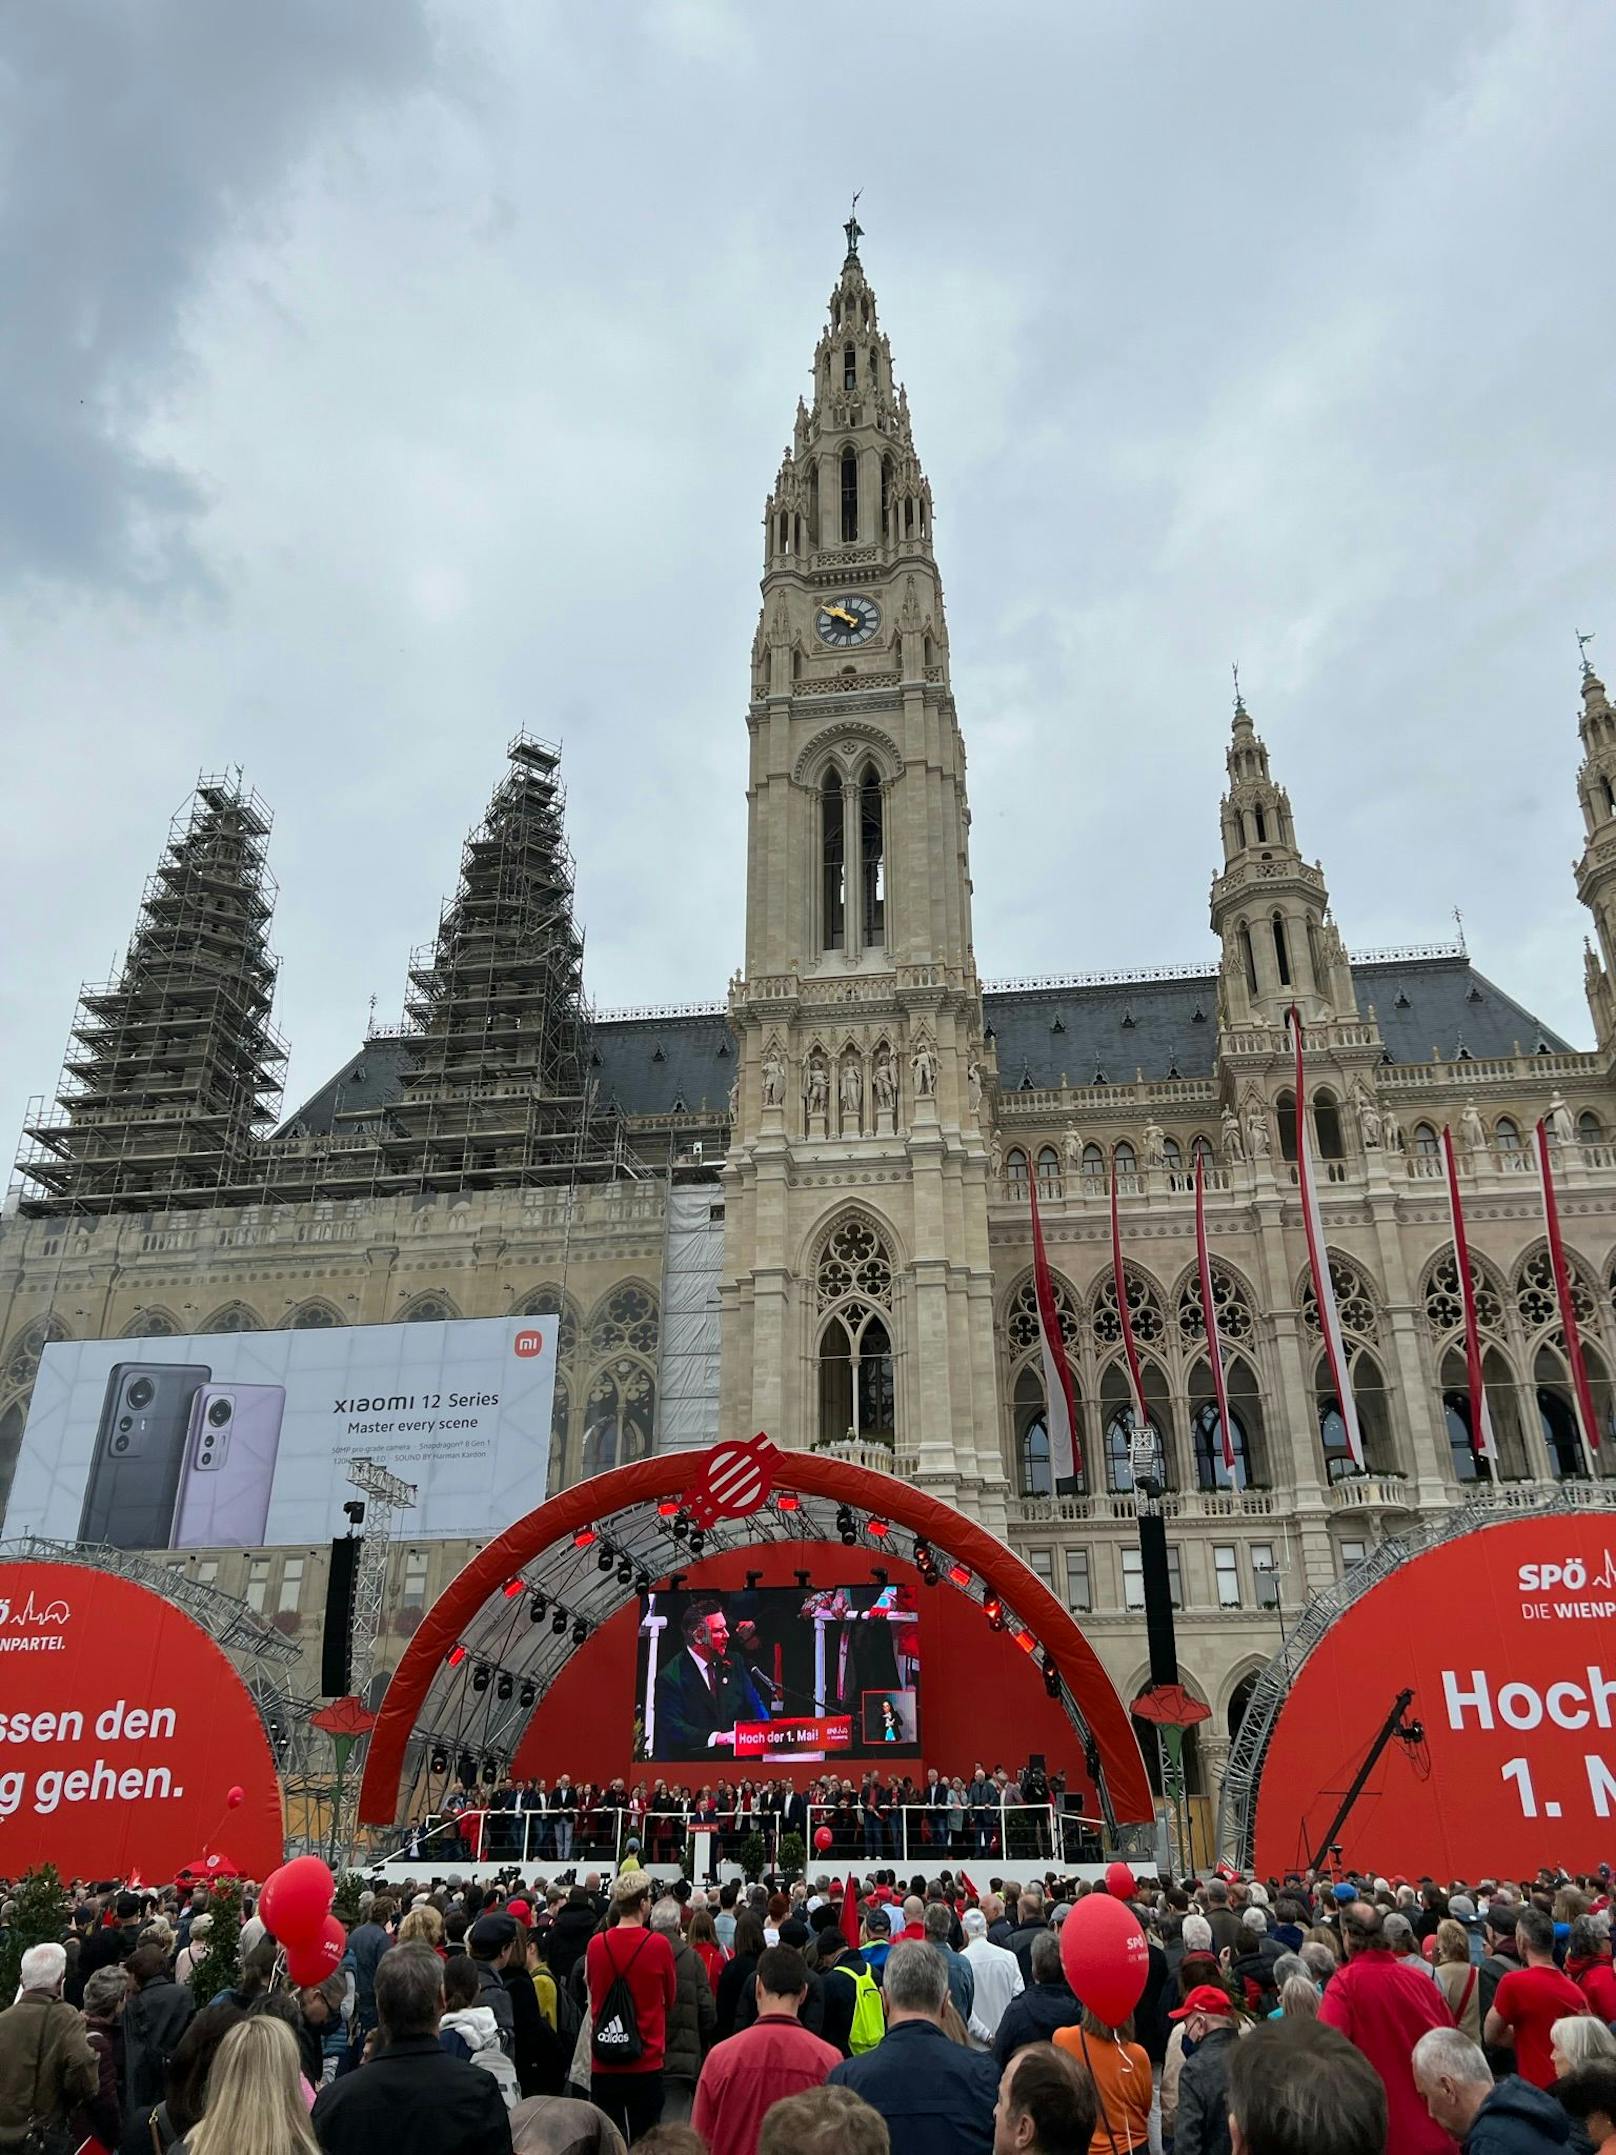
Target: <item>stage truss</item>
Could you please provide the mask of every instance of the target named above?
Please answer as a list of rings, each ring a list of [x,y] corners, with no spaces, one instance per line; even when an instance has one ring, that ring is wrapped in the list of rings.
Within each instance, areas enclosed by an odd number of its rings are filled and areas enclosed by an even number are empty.
[[[487,1782],[507,1771],[528,1723],[566,1661],[625,1605],[712,1557],[795,1543],[826,1543],[866,1567],[889,1555],[937,1578],[938,1591],[964,1593],[1011,1645],[1027,1651],[1069,1719],[1099,1801],[1100,1823],[1114,1836],[1121,1820],[1148,1816],[1132,1785],[1148,1796],[1137,1744],[1105,1671],[1068,1612],[1004,1544],[948,1506],[892,1476],[817,1453],[778,1453],[774,1489],[749,1516],[698,1526],[687,1493],[716,1453],[664,1455],[580,1483],[513,1526],[454,1581],[421,1627],[395,1673],[369,1753],[360,1816],[375,1826],[428,1815],[459,1782],[464,1760]],[[1106,1701],[1101,1734],[1091,1720],[1098,1701]]]
[[[1419,1519],[1404,1532],[1382,1541],[1341,1579],[1310,1598],[1277,1652],[1258,1676],[1231,1748],[1221,1787],[1216,1838],[1220,1861],[1237,1868],[1248,1868],[1252,1858],[1258,1792],[1267,1748],[1282,1707],[1309,1654],[1346,1610],[1416,1555],[1448,1541],[1514,1518],[1616,1510],[1616,1485],[1580,1480],[1564,1482],[1546,1499],[1532,1490],[1497,1487],[1477,1494],[1444,1515]]]

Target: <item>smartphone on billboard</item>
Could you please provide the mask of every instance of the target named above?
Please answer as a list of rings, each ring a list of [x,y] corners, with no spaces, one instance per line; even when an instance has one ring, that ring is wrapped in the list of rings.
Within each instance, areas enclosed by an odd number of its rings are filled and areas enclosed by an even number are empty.
[[[212,1375],[210,1366],[128,1361],[114,1365],[108,1377],[78,1531],[79,1541],[135,1550],[168,1548],[194,1401]]]
[[[261,1546],[265,1535],[286,1398],[284,1386],[206,1383],[194,1394],[184,1455],[184,1471],[174,1515],[172,1544],[176,1548]]]

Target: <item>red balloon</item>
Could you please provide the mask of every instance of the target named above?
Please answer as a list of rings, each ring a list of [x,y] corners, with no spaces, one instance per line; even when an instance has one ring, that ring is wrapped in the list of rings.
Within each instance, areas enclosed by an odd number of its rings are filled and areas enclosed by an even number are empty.
[[[299,1987],[314,1988],[338,1970],[347,1947],[347,1932],[339,1919],[329,1913],[324,1919],[319,1937],[312,1945],[305,1942],[287,1950],[288,1971]]]
[[[258,1912],[271,1933],[283,1946],[315,1948],[334,1895],[334,1878],[328,1866],[316,1856],[301,1856],[282,1866],[265,1881]]]
[[[814,1832],[814,1847],[822,1852],[830,1849],[833,1843],[834,1836],[832,1830],[829,1826],[823,1825]]]
[[[245,1798],[245,1789],[238,1785],[231,1788],[227,1795],[227,1806],[232,1809],[239,1807]]]
[[[1149,1970],[1149,1948],[1135,1913],[1109,1894],[1091,1893],[1075,1905],[1060,1932],[1062,1966],[1073,1992],[1102,2022],[1115,2027],[1131,2014],[1143,1993]]]
[[[1120,1901],[1131,1900],[1136,1890],[1135,1876],[1130,1866],[1120,1859],[1109,1864],[1105,1874],[1105,1884],[1108,1892]]]

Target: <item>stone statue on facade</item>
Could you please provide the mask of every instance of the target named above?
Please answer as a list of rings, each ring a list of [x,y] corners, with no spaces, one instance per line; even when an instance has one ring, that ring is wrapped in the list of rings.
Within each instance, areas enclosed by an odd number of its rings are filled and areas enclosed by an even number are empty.
[[[1361,1141],[1366,1151],[1381,1149],[1383,1137],[1383,1123],[1379,1108],[1363,1083],[1360,1079],[1354,1087],[1353,1101],[1358,1118]]]
[[[995,1187],[999,1184],[1002,1178],[1004,1166],[1004,1148],[998,1132],[994,1131],[990,1136],[989,1147],[989,1159],[990,1173]]]
[[[1152,1118],[1146,1122],[1142,1136],[1144,1163],[1148,1170],[1159,1170],[1166,1165],[1165,1134],[1162,1127]]]
[[[1575,1140],[1575,1126],[1572,1114],[1560,1091],[1556,1090],[1552,1096],[1546,1118],[1549,1138],[1558,1146],[1570,1146]]]
[[[1488,1138],[1486,1129],[1473,1098],[1466,1101],[1461,1117],[1461,1139],[1464,1151],[1468,1157],[1484,1156],[1488,1150]]]
[[[1082,1161],[1082,1140],[1074,1124],[1068,1124],[1063,1135],[1061,1149],[1063,1173],[1068,1177],[1075,1177],[1080,1174]]]
[[[816,1047],[811,1053],[808,1064],[806,1098],[808,1115],[822,1117],[827,1113],[829,1085],[828,1070],[823,1052]]]
[[[728,1114],[732,1125],[738,1120],[739,1110],[740,1078],[738,1071],[729,1089],[728,1102]]]
[[[1388,1155],[1400,1154],[1404,1151],[1405,1143],[1404,1135],[1400,1124],[1391,1110],[1387,1108],[1382,1113],[1382,1138],[1383,1146]]]
[[[1262,1102],[1253,1095],[1248,1103],[1245,1124],[1245,1135],[1250,1157],[1254,1162],[1269,1158],[1271,1150],[1271,1135],[1268,1114]]]
[[[934,1097],[936,1088],[937,1064],[935,1055],[928,1041],[921,1039],[916,1043],[911,1056],[911,1066],[916,1098]]]
[[[896,1081],[892,1057],[889,1049],[884,1043],[879,1050],[874,1064],[872,1081],[875,1104],[879,1110],[890,1113],[896,1105]]]
[[[762,1065],[762,1103],[765,1107],[782,1105],[784,1096],[785,1066],[777,1048],[771,1045],[765,1055]]]
[[[1231,1106],[1225,1106],[1221,1115],[1223,1157],[1227,1165],[1234,1165],[1244,1163],[1246,1155],[1239,1117]]]
[[[843,1062],[839,1085],[839,1097],[844,1135],[850,1123],[854,1134],[858,1133],[860,1127],[863,1092],[863,1079],[858,1061],[851,1053]]]
[[[983,1082],[979,1063],[974,1058],[969,1062],[967,1074],[969,1109],[973,1115],[980,1115],[983,1099]]]

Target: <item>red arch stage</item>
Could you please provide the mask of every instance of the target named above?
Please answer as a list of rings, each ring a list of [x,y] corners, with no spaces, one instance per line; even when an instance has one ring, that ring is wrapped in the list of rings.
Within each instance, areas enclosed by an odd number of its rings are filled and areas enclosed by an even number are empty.
[[[937,1577],[937,1590],[914,1595],[925,1684],[921,1763],[967,1775],[976,1761],[1014,1766],[1041,1749],[1091,1817],[1115,1824],[1150,1820],[1154,1807],[1129,1716],[1092,1648],[1065,1608],[1002,1542],[952,1507],[887,1475],[824,1453],[775,1452],[759,1439],[758,1501],[742,1516],[704,1521],[700,1491],[734,1475],[734,1448],[662,1455],[590,1478],[519,1519],[460,1573],[422,1621],[391,1679],[368,1751],[359,1816],[381,1826],[432,1807],[461,1753],[508,1763],[516,1774],[638,1779],[662,1770],[633,1759],[639,1593],[679,1572],[689,1587],[789,1586],[802,1569],[817,1587],[863,1582],[879,1564],[897,1585]],[[719,1755],[707,1773],[668,1766],[669,1778],[692,1781],[761,1771],[806,1780],[824,1768],[742,1767]],[[869,1750],[836,1756],[834,1770],[853,1770]]]

